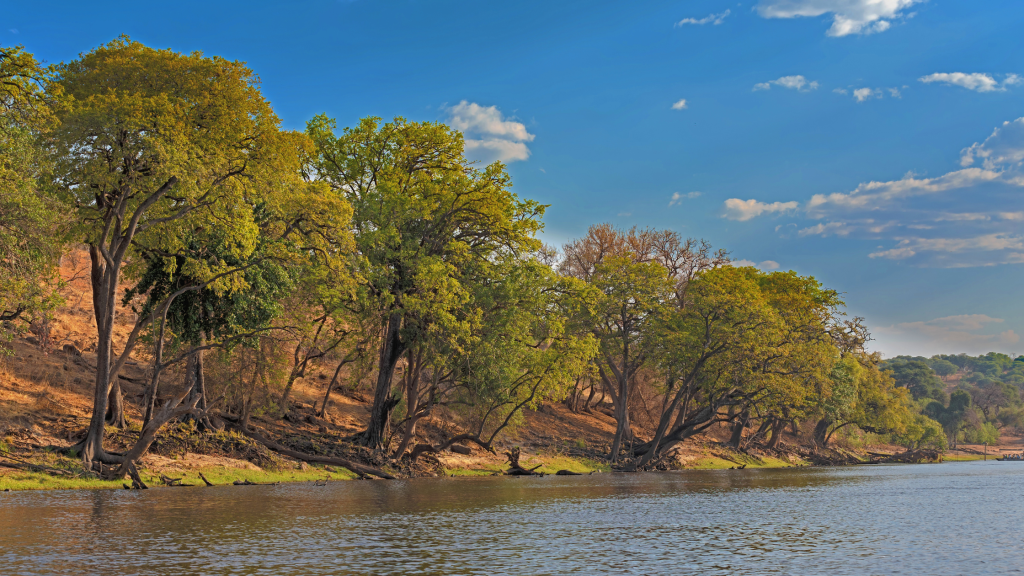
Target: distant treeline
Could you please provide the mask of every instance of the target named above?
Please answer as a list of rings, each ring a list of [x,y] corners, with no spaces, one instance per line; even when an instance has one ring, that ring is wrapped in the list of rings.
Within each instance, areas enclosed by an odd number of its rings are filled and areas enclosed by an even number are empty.
[[[916,361],[891,364],[896,381],[864,347],[869,335],[860,318],[847,318],[841,296],[811,277],[732,266],[726,252],[669,231],[592,226],[586,235],[556,250],[537,240],[546,206],[518,196],[502,163],[480,166],[466,160],[462,134],[440,123],[368,118],[342,131],[325,115],[310,119],[303,133],[283,130],[253,71],[238,61],[150,48],[122,37],[65,63],[44,67],[20,47],[0,48],[0,310],[8,335],[28,324],[45,324],[60,304],[57,259],[73,245],[88,246],[97,361],[92,420],[85,439],[74,448],[84,461],[117,478],[129,474],[165,422],[191,417],[203,428],[227,420],[244,429],[252,416],[286,416],[294,384],[315,368],[329,369],[318,411],[327,410],[332,388],[366,386],[373,394],[372,416],[358,440],[392,462],[467,441],[492,450],[497,437],[522,423],[523,411],[554,400],[584,412],[606,402],[618,424],[608,459],[641,469],[654,465],[680,443],[718,423],[731,425],[733,445],[754,441],[776,448],[785,429],[809,422],[819,446],[861,430],[912,446],[945,446],[944,413],[920,403],[925,396],[952,411],[938,383],[901,379]],[[150,363],[138,445],[123,456],[104,450],[105,425],[128,426],[118,375],[132,353]],[[446,422],[452,436],[442,445],[417,444],[416,425],[425,418]],[[116,350],[113,343],[115,318],[124,305],[133,311],[130,335]],[[1014,407],[974,401],[988,422]],[[997,385],[970,381],[979,391]]]
[[[925,357],[898,356],[882,363],[882,367],[891,373],[897,385],[908,389],[921,412],[941,423],[949,441],[955,444],[960,441],[977,444],[998,442],[1002,429],[1017,433],[1024,427],[1024,404],[1021,397],[1021,390],[1024,386],[1024,355],[1013,358],[1005,354],[991,352],[985,355],[974,357],[965,354]],[[948,394],[948,383],[954,384],[955,389]]]

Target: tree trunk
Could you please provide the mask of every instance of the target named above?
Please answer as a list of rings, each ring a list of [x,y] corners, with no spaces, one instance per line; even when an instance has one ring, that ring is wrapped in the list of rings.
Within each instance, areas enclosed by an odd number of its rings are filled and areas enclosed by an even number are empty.
[[[90,463],[94,461],[109,462],[113,460],[103,449],[111,372],[112,349],[112,335],[115,313],[114,305],[117,286],[117,271],[108,268],[97,246],[90,246],[91,268],[91,280],[94,314],[97,327],[97,366],[94,387],[94,404],[88,432],[81,446],[81,456],[84,462]]]
[[[781,438],[786,423],[778,418],[774,418],[772,423],[771,432],[767,445],[772,449],[776,449]]]
[[[592,379],[588,380],[589,384],[589,394],[583,406],[583,411],[589,414],[592,414],[591,405],[593,400],[596,394],[597,390],[597,386],[595,386]]]
[[[743,411],[733,424],[732,434],[728,443],[735,448],[739,448],[742,438],[742,434],[747,422],[749,416],[748,412]]]
[[[114,378],[108,396],[108,405],[105,417],[106,423],[119,429],[125,429],[127,425],[124,409],[124,401],[119,378]]]
[[[181,404],[185,398],[191,395],[191,388],[184,393],[170,400],[162,407],[160,411],[154,414],[151,420],[144,425],[139,438],[129,451],[125,455],[120,465],[107,479],[121,479],[127,474],[136,461],[146,453],[153,443],[159,430],[169,421],[183,415],[194,408],[198,398],[194,398],[185,404]]]
[[[813,433],[813,438],[816,444],[824,448],[827,446],[827,442],[828,428],[832,425],[832,421],[828,418],[821,418],[815,426]]]
[[[382,449],[387,440],[390,430],[390,418],[392,410],[397,404],[399,400],[392,397],[392,388],[391,384],[396,364],[404,351],[400,336],[400,329],[403,318],[401,313],[395,312],[389,318],[381,348],[378,366],[378,373],[370,419],[367,429],[364,433],[363,438],[364,444],[373,449]]]
[[[621,446],[624,440],[628,440],[629,419],[628,404],[629,383],[627,378],[624,373],[619,383],[619,401],[616,407],[616,418],[617,424],[610,458],[612,462],[617,461]]]
[[[405,429],[402,440],[397,450],[394,455],[394,458],[399,459],[411,443],[415,436],[417,426],[420,416],[416,413],[420,410],[419,401],[419,368],[418,363],[412,358],[413,354],[409,353],[410,359],[406,372],[405,393],[407,408],[407,420]]]
[[[305,370],[305,360],[301,364],[296,364],[290,372],[279,405],[279,414],[282,418],[288,411],[288,402],[290,394],[296,380],[304,376]]]
[[[186,415],[186,420],[195,420],[198,430],[209,430],[213,428],[206,413],[208,406],[205,384],[204,350],[195,351],[188,359],[186,366],[186,386],[191,390],[186,403],[195,407],[198,414],[191,412]],[[200,340],[200,347],[205,345],[205,336]]]

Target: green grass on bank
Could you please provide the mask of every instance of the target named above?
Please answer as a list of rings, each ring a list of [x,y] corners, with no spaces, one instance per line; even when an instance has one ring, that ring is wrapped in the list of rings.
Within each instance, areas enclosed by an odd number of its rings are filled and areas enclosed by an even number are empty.
[[[565,470],[581,474],[588,474],[592,472],[609,472],[610,468],[609,464],[585,458],[578,458],[559,455],[545,455],[524,455],[519,462],[528,469],[541,464],[537,471],[547,474],[554,474],[560,470]],[[445,475],[458,477],[467,476],[489,476],[500,474],[507,469],[507,463],[484,464],[470,468],[444,468]]]
[[[740,466],[745,465],[747,469],[760,468],[786,468],[807,465],[801,461],[794,463],[776,457],[767,457],[757,458],[739,453],[729,455],[730,460],[714,454],[707,453],[700,457],[689,461],[682,467],[686,469],[709,470],[738,468]]]
[[[256,470],[225,467],[212,467],[181,473],[168,474],[172,477],[183,477],[182,483],[198,486],[206,486],[197,474],[201,471],[214,485],[229,485],[236,481],[247,481],[262,484],[282,482],[309,482],[328,479],[337,481],[355,479],[356,475],[347,470],[334,467],[330,473],[321,466],[311,466],[306,470],[291,469],[273,470]],[[130,484],[131,480],[119,481],[106,481],[88,475],[74,476],[55,476],[45,472],[11,471],[0,475],[0,491],[7,490],[108,489],[123,489],[123,484]],[[150,488],[159,488],[163,486],[158,473],[144,469],[139,472],[141,477]]]
[[[984,455],[958,453],[951,451],[949,451],[941,455],[944,462],[971,461],[986,459]],[[995,460],[998,456],[990,453],[988,456],[988,460]]]

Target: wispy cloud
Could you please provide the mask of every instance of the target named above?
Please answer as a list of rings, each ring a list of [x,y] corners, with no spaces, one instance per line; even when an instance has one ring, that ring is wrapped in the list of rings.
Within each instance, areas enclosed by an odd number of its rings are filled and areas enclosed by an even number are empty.
[[[705,24],[719,25],[723,23],[726,17],[730,15],[731,11],[728,9],[723,12],[716,14],[711,14],[703,18],[686,18],[680,21],[675,24],[676,27],[687,25],[707,25]]]
[[[846,222],[829,222],[827,223],[819,223],[813,226],[802,229],[798,231],[798,235],[802,237],[813,235],[828,236],[830,235],[845,236],[849,235],[854,229]]]
[[[770,203],[754,200],[729,199],[725,204],[725,218],[743,221],[765,215],[791,213],[798,218],[802,215],[811,222],[776,227],[776,232],[782,236],[881,239],[882,244],[864,254],[874,259],[900,261],[911,265],[948,268],[1024,264],[1023,210],[1016,204],[1024,187],[1024,117],[997,126],[987,138],[961,150],[961,167],[931,178],[909,172],[899,179],[863,182],[850,191],[814,194],[807,202]]]
[[[765,260],[759,263],[754,262],[750,260],[742,259],[744,260],[739,260],[731,261],[729,264],[736,267],[757,267],[766,270],[777,270],[780,266],[778,262],[771,260]]]
[[[671,107],[674,110],[680,110],[687,109],[687,103],[686,99],[680,99],[674,103]]]
[[[1024,237],[1010,235],[1002,233],[996,233],[967,238],[924,238],[918,237],[898,238],[898,244],[891,249],[877,251],[868,255],[872,258],[883,258],[895,260],[903,260],[925,252],[934,252],[956,254],[971,252],[991,252],[1024,251]],[[988,262],[993,265],[1001,263],[1014,263],[1018,256],[1008,255],[1008,260]],[[965,266],[973,265],[968,262]]]
[[[775,85],[783,88],[806,92],[817,89],[820,84],[816,81],[809,81],[802,75],[792,75],[781,77],[775,80],[755,84],[753,91],[770,90],[772,85]]]
[[[929,355],[937,353],[958,353],[979,354],[994,350],[1013,352],[1020,341],[1020,336],[1012,330],[989,333],[995,331],[1005,320],[982,314],[965,314],[938,318],[924,321],[906,322],[878,327],[874,330],[880,341],[886,343],[882,346],[889,356],[900,354]]]
[[[877,210],[888,207],[894,200],[975,186],[981,183],[1003,179],[1003,173],[975,168],[966,168],[934,178],[918,178],[911,174],[899,180],[878,182],[873,181],[861,184],[854,190],[848,193],[815,194],[807,204],[808,214],[813,217],[821,217],[835,210]]]
[[[983,73],[970,73],[955,72],[951,73],[936,73],[921,77],[919,81],[925,83],[940,83],[959,87],[978,92],[999,92],[1007,90],[1007,87],[1024,83],[1024,79],[1015,74],[1007,74],[1001,82],[996,80],[993,76]]]
[[[506,118],[496,106],[486,107],[463,100],[457,105],[447,108],[449,125],[464,133],[465,150],[468,158],[488,162],[496,161],[509,162],[529,159],[530,151],[525,143],[534,141],[535,135],[530,134],[523,123]]]
[[[992,134],[982,143],[976,143],[961,152],[961,166],[972,166],[977,160],[981,160],[982,166],[989,170],[994,170],[1007,167],[1019,167],[1024,160],[1024,116],[1015,120],[1004,122],[1002,126],[995,128]]]
[[[724,206],[725,211],[724,217],[731,220],[742,221],[746,221],[764,214],[775,214],[793,211],[799,207],[799,203],[794,201],[766,203],[754,199],[744,200],[733,198],[725,201]]]
[[[832,16],[832,25],[826,33],[830,36],[839,37],[855,34],[867,34],[881,32],[891,28],[892,22],[905,16],[904,11],[913,5],[926,0],[761,0],[756,7],[758,13],[765,18],[781,18],[816,17],[828,14]]]
[[[677,192],[673,193],[670,199],[668,206],[672,206],[680,203],[685,199],[693,199],[698,197],[702,195],[702,193],[698,191],[695,191],[684,194]]]

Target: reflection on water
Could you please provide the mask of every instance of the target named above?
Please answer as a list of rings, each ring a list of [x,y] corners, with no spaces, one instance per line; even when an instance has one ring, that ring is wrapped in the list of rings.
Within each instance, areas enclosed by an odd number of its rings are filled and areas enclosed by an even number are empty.
[[[298,485],[163,489],[138,492],[48,492],[0,494],[0,574],[438,574],[689,573],[716,574],[996,574],[1024,572],[1021,531],[1024,515],[1024,463],[975,462],[937,465],[596,475],[577,477],[453,479],[342,482],[322,487]]]

